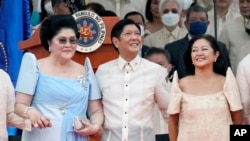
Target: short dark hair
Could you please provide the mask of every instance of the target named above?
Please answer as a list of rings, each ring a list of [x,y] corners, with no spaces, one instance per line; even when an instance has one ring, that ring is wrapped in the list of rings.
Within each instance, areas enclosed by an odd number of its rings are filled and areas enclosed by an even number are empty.
[[[93,2],[91,2],[87,4],[84,8],[84,10],[89,9],[87,8],[91,8],[93,11],[94,12],[100,16],[102,13],[103,11],[104,13],[105,9],[103,5],[99,3]]]
[[[194,5],[188,8],[186,15],[186,19],[188,22],[191,13],[194,12],[204,12],[206,15],[207,20],[208,20],[208,16],[207,9],[197,4]]]
[[[141,33],[140,26],[133,21],[134,20],[128,19],[123,19],[119,21],[113,26],[113,27],[111,31],[111,40],[114,47],[117,51],[118,51],[118,50],[113,43],[112,38],[114,37],[120,39],[120,36],[123,31],[125,26],[130,25],[135,25]]]
[[[139,15],[142,19],[143,23],[145,23],[145,20],[142,14],[136,11],[130,11],[132,12],[128,12],[124,17],[124,19],[128,19],[129,16]]]
[[[117,17],[117,14],[114,12],[110,10],[106,10],[102,12],[101,12],[99,16],[104,17]]]
[[[145,16],[148,21],[153,22],[153,16],[151,10],[151,6],[152,0],[147,0],[145,12]]]
[[[45,19],[45,20],[42,24],[40,32],[40,36],[41,44],[46,48],[44,49],[49,50],[49,46],[48,41],[51,41],[53,37],[57,35],[60,30],[64,28],[68,28],[72,29],[75,33],[77,40],[79,37],[79,35],[76,22],[74,18],[70,15],[65,14],[62,14],[58,15],[52,15]]]
[[[53,7],[57,7],[61,4],[60,3],[65,2],[65,0],[51,0],[52,6]]]
[[[195,68],[192,62],[191,54],[192,50],[192,47],[195,42],[200,39],[206,39],[204,40],[208,41],[214,52],[219,51],[219,55],[216,61],[213,65],[213,71],[216,73],[220,74],[224,76],[226,76],[226,73],[228,66],[226,62],[225,56],[222,53],[219,47],[219,45],[217,41],[212,35],[205,34],[203,35],[199,35],[192,38],[189,43],[188,46],[186,53],[184,55],[183,60],[184,58],[184,62],[186,69],[187,75],[193,75],[195,72]]]
[[[154,54],[163,54],[166,58],[169,63],[171,63],[170,55],[168,51],[161,48],[154,47],[150,47],[146,50],[145,54],[145,58],[147,58]]]

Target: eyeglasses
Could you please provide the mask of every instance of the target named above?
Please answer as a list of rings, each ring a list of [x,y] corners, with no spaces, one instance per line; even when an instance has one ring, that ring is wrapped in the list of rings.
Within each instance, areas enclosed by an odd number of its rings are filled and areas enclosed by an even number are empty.
[[[74,38],[68,40],[65,38],[60,38],[59,40],[58,38],[59,44],[63,44],[63,45],[67,44],[68,41],[71,45],[74,45],[78,43],[78,40]]]

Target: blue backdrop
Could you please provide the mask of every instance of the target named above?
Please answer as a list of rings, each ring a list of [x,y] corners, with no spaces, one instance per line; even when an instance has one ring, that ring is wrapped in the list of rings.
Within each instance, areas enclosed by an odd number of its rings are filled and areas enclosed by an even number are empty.
[[[8,63],[7,67],[7,71],[10,76],[14,86],[15,86],[18,74],[22,56],[23,52],[22,51],[18,49],[18,43],[23,40],[28,39],[30,36],[30,17],[29,4],[29,0],[0,0],[0,42],[5,49],[6,50],[7,58],[3,58],[3,54],[0,49],[0,66],[4,68],[4,63]]]

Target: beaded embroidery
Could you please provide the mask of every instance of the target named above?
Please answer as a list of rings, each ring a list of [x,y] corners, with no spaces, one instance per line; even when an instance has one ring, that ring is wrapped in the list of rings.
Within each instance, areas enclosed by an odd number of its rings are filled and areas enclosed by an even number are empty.
[[[79,81],[84,89],[87,89],[88,87],[88,85],[86,77],[83,75],[79,75],[77,79],[77,81]]]

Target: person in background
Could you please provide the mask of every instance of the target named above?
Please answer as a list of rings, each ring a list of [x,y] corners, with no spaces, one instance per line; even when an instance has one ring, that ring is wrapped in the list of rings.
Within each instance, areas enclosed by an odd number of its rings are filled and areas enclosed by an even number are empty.
[[[159,10],[161,18],[161,20],[164,25],[164,27],[158,31],[151,34],[146,37],[143,42],[143,45],[150,46],[152,46],[162,48],[167,44],[182,38],[187,34],[187,30],[184,28],[179,27],[180,17],[181,12],[181,8],[176,0],[161,0],[159,6]]]
[[[148,34],[147,30],[145,33],[145,20],[142,14],[136,11],[130,11],[132,12],[128,12],[124,17],[124,19],[130,19],[134,21],[135,23],[139,25],[141,29],[141,33],[142,37],[144,37],[148,35]]]
[[[117,17],[116,13],[110,10],[104,10],[106,11],[102,11],[99,16],[104,17]]]
[[[213,7],[213,0],[196,0],[196,3],[201,6],[207,9],[207,11],[210,11]]]
[[[171,58],[171,62],[174,68],[174,70],[177,70],[179,78],[181,78],[185,76],[186,75],[185,66],[184,62],[183,57],[186,51],[190,40],[194,37],[198,35],[202,35],[206,32],[208,24],[209,24],[207,10],[203,7],[199,5],[193,5],[187,10],[187,14],[186,18],[185,25],[189,33],[183,38],[166,45],[165,48],[170,54]],[[218,42],[221,53],[222,54],[226,57],[226,64],[231,67],[228,52],[226,47],[223,43],[219,42]],[[170,76],[174,75],[170,71]]]
[[[142,43],[142,39],[139,26],[133,21],[129,19],[124,19],[117,22],[111,30],[111,40],[114,47],[119,53],[119,58],[110,61],[99,66],[96,73],[96,77],[100,87],[103,96],[102,100],[104,113],[105,117],[103,129],[103,133],[101,141],[141,141],[139,140],[148,141],[155,141],[155,138],[153,126],[153,110],[156,102],[161,112],[166,124],[168,119],[167,111],[168,101],[168,92],[165,78],[168,72],[160,66],[154,63],[142,58],[138,54]]]
[[[85,6],[83,10],[86,10],[94,12],[100,16],[105,10],[104,6],[98,3],[92,2],[89,3]]]
[[[65,2],[65,0],[42,0],[42,3],[40,4],[44,3],[44,5],[41,5],[42,12],[43,12],[41,16],[41,18],[44,18],[42,19],[46,18],[42,16],[49,16],[50,14],[52,15],[67,14],[71,14],[71,12],[69,8]],[[36,30],[37,29],[41,26],[41,24],[40,22],[37,26],[33,27],[32,28],[32,35]],[[44,8],[44,12],[43,10]]]
[[[145,54],[145,58],[150,61],[155,63],[158,64],[166,69],[169,73],[172,69],[170,54],[165,50],[160,48],[154,47],[150,47],[146,50]],[[168,74],[166,77],[166,81],[168,82]]]
[[[178,75],[175,71],[171,89],[171,95],[168,112],[169,116],[169,135],[171,141],[184,141],[188,140],[193,141],[199,141],[203,140],[212,141],[229,141],[230,133],[229,127],[233,124],[237,125],[241,124],[242,118],[242,108],[239,90],[237,83],[231,68],[227,66],[226,61],[221,53],[217,41],[210,35],[200,35],[192,38],[189,43],[188,48],[185,54],[184,59],[185,64],[188,75],[178,80]]]
[[[242,124],[247,125],[249,125],[250,123],[250,95],[249,90],[250,92],[250,86],[249,82],[250,78],[250,72],[249,68],[250,58],[250,54],[247,55],[247,56],[242,59],[239,63],[237,70],[237,72],[236,76],[240,92],[242,104],[243,106]]]
[[[64,1],[66,0],[51,0],[52,4],[53,11],[55,15],[62,14],[74,14],[72,13],[71,12],[69,7],[68,7],[66,2]]]
[[[146,4],[146,0],[89,0],[89,3],[96,2],[94,3],[98,3],[104,6],[106,10],[110,10],[116,13],[117,16],[121,18],[119,19],[123,19],[125,14],[131,11],[137,11],[144,14],[145,13],[145,9],[144,9]]]
[[[54,14],[53,7],[52,9],[52,4],[51,0],[41,0],[41,8],[40,19],[40,23],[42,21],[47,17]]]
[[[29,131],[31,130],[31,124],[30,120],[26,119],[20,117],[14,113],[15,95],[15,91],[9,76],[6,72],[1,69],[0,70],[0,104],[1,102],[0,111],[1,114],[0,119],[0,140],[3,141],[8,141],[7,125],[12,126]]]
[[[216,10],[217,14],[216,19],[217,17],[217,36],[219,37],[221,33],[221,31],[225,24],[230,21],[235,19],[240,16],[240,14],[231,10],[230,7],[231,4],[232,6],[232,0],[217,0],[216,3]],[[209,12],[208,10],[208,15],[210,23],[207,29],[206,34],[209,34],[215,36],[214,17],[214,8],[212,8]]]
[[[182,10],[181,14],[181,18],[179,24],[180,27],[184,28],[185,27],[184,22],[185,20],[186,22],[186,13],[188,9],[191,5],[195,4],[195,1],[193,0],[177,0],[177,1],[179,4]]]
[[[34,128],[29,132],[24,131],[22,135],[22,141],[70,141],[87,141],[90,135],[97,136],[101,136],[101,128],[103,121],[103,114],[101,100],[101,94],[93,72],[92,67],[88,58],[86,58],[84,66],[72,60],[75,53],[79,36],[77,25],[74,18],[70,15],[53,15],[45,19],[42,25],[40,33],[40,39],[42,44],[49,53],[47,57],[37,60],[34,54],[28,52],[24,54],[19,72],[16,90],[17,94],[16,97],[15,112],[20,116],[24,118],[30,119]],[[81,123],[75,124],[73,119],[77,117],[79,118]]]
[[[65,0],[63,1],[67,4],[67,8],[68,6],[72,14],[78,12],[76,11],[80,11],[83,10],[85,5],[86,5],[85,2],[85,0]]]
[[[148,34],[153,33],[163,28],[164,25],[163,24],[161,20],[160,14],[159,11],[159,1],[161,0],[147,0],[146,6],[145,9],[145,16],[147,20],[146,24],[146,28],[149,32],[150,33]]]
[[[248,54],[250,53],[250,49],[248,45],[246,46],[248,47],[244,47],[246,43],[250,40],[250,1],[248,0],[239,0],[239,7],[241,15],[240,17],[236,18],[236,19],[226,23],[222,29],[221,33],[218,39],[220,41],[226,44],[226,46],[228,50],[231,63],[233,72],[236,74],[237,67],[239,62],[243,58]]]
[[[150,61],[160,65],[161,66],[169,72],[171,69],[171,62],[170,57],[168,52],[163,49],[154,47],[150,47],[146,52],[145,54],[145,58]],[[168,128],[168,126],[166,125],[164,120],[161,114],[157,104],[155,105],[154,114],[154,119],[153,117],[154,125],[154,130],[156,138],[156,141],[169,141]],[[171,84],[168,78],[168,74],[165,79],[166,79],[167,85],[167,87],[170,92]]]

